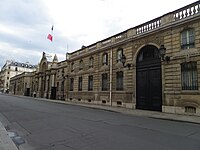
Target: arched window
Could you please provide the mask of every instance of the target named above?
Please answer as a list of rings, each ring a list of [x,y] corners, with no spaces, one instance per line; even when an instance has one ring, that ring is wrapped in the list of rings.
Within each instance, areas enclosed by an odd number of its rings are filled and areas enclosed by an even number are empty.
[[[137,62],[148,61],[149,60],[158,59],[159,57],[159,53],[158,48],[152,45],[148,45],[144,47],[140,50],[140,51],[137,58]]]

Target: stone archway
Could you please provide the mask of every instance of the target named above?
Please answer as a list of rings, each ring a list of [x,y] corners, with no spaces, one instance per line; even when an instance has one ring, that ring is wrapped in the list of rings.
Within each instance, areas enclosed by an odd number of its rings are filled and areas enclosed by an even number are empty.
[[[147,45],[143,47],[142,47],[137,56],[136,63],[136,107],[137,109],[141,109],[157,111],[162,111],[162,92],[161,65],[161,61],[159,57],[159,53],[157,47],[153,45]]]

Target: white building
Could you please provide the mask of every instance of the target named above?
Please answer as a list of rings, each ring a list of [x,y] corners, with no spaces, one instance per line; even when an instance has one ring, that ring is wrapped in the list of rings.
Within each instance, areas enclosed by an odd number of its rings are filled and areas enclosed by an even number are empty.
[[[5,64],[2,68],[0,72],[0,88],[2,92],[6,92],[9,91],[10,82],[10,78],[11,78],[24,72],[31,72],[36,71],[36,65],[32,65],[28,63],[23,63],[10,60],[7,60]]]

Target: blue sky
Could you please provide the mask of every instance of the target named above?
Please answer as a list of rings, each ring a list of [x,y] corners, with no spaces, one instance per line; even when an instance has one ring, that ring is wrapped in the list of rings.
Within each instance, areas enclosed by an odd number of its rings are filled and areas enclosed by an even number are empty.
[[[57,54],[59,61],[64,60],[66,52],[72,52],[81,48],[82,44],[86,46],[135,26],[155,18],[189,4],[194,2],[197,0],[178,0],[174,1],[168,0],[160,1],[162,0],[141,0],[139,1],[127,0],[63,0],[0,0],[0,68],[5,64],[6,60],[13,60],[21,62],[28,62],[32,64],[38,64],[41,58],[43,51],[50,55]],[[53,36],[53,42],[47,41],[47,36],[51,31],[51,26],[54,25]]]

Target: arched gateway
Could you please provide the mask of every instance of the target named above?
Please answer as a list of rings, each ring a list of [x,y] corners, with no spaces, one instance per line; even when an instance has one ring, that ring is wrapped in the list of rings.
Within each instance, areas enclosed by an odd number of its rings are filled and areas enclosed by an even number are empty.
[[[159,52],[158,48],[152,45],[145,45],[140,51],[137,57],[136,70],[136,107],[137,109],[141,109],[157,111],[162,111],[162,88],[161,69],[161,61],[159,57]]]

